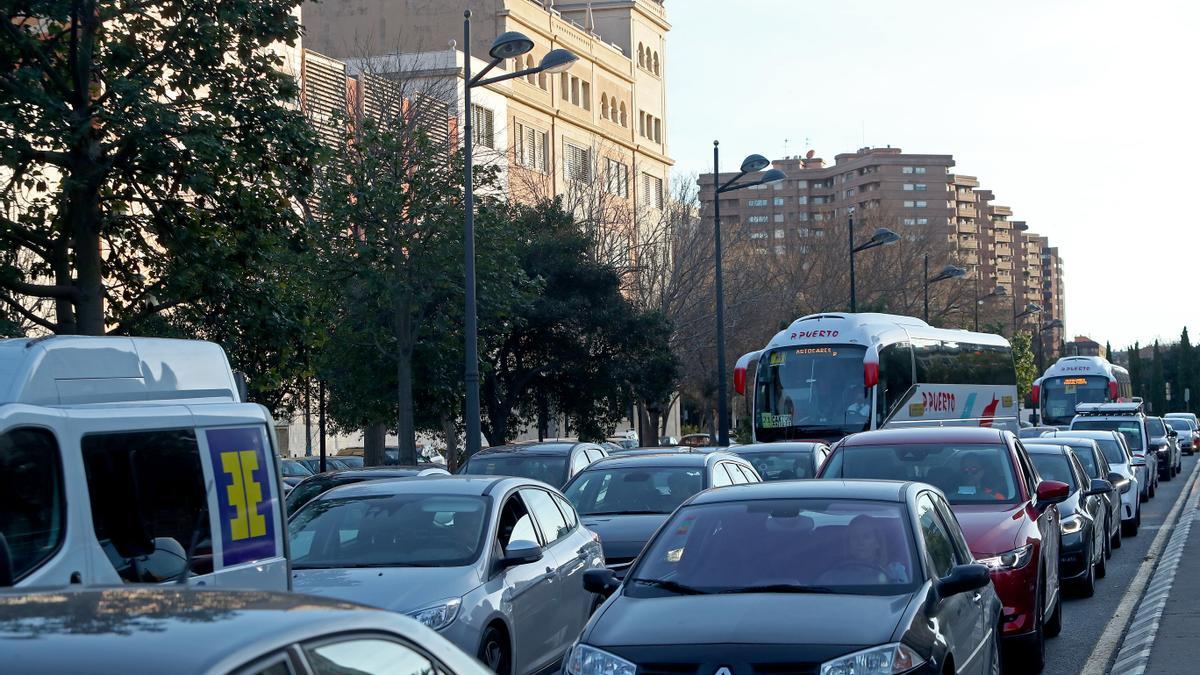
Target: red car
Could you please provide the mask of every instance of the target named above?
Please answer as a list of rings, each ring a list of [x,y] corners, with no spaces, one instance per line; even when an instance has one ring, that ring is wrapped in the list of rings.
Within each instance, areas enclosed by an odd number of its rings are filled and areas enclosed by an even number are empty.
[[[990,567],[993,583],[1004,606],[999,630],[1009,649],[1015,648],[1029,671],[1040,671],[1044,662],[1044,639],[1059,634],[1062,620],[1059,571],[1060,527],[1057,504],[1069,496],[1068,484],[1041,479],[1020,442],[1011,432],[988,428],[947,427],[873,431],[848,436],[836,444],[818,477],[823,479],[862,478],[916,481],[934,485],[945,493],[975,558]]]

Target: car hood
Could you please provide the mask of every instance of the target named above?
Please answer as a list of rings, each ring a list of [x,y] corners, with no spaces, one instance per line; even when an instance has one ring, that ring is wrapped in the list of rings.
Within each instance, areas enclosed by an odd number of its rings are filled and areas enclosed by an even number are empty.
[[[481,583],[476,567],[401,567],[393,568],[303,569],[293,570],[293,591],[343,600],[403,613],[421,609],[437,601],[464,595]]]
[[[617,559],[629,559],[637,556],[648,541],[669,516],[669,514],[647,514],[643,515],[622,515],[582,516],[581,521],[587,529],[599,535],[601,544],[606,558]]]
[[[957,505],[952,508],[971,550],[977,558],[1005,552],[1017,547],[1017,539],[1023,526],[1025,517],[1023,505]]]
[[[709,644],[830,644],[856,646],[881,644],[889,641],[911,600],[911,595],[875,596],[801,594],[745,594],[636,598],[622,595],[609,604],[589,629],[586,642],[600,647],[614,646]]]

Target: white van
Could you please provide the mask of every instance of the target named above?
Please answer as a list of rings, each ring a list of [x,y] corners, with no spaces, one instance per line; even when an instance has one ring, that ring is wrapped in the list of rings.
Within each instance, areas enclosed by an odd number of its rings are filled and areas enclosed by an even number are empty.
[[[284,513],[271,415],[261,406],[244,402],[243,388],[219,345],[196,341],[134,338],[53,336],[45,338],[0,340],[0,586],[102,585],[180,581],[215,587],[286,590],[290,588]]]

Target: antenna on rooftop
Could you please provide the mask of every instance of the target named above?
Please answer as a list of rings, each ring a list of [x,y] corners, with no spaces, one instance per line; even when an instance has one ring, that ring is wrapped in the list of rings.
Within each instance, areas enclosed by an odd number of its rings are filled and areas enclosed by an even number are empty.
[[[785,158],[789,156],[788,153],[789,139],[785,138],[784,141],[784,151],[783,155]]]

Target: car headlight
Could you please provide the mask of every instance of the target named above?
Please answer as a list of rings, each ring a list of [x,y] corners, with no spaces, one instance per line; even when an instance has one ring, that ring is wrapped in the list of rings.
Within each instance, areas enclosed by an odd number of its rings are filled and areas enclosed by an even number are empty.
[[[585,644],[576,644],[572,649],[565,663],[564,672],[568,675],[635,675],[637,668],[635,664],[610,653]]]
[[[461,598],[454,598],[439,602],[419,610],[407,614],[432,630],[441,630],[451,624],[455,619],[461,606]]]
[[[976,562],[986,565],[993,570],[1008,570],[1019,569],[1025,566],[1031,560],[1033,549],[1032,543],[1027,545],[990,557],[979,559]]]
[[[820,675],[892,675],[906,672],[923,664],[924,660],[909,647],[901,643],[892,643],[854,653],[823,663],[820,670]]]
[[[1077,514],[1061,519],[1060,523],[1061,533],[1064,534],[1073,534],[1079,532],[1083,527],[1083,520]]]

